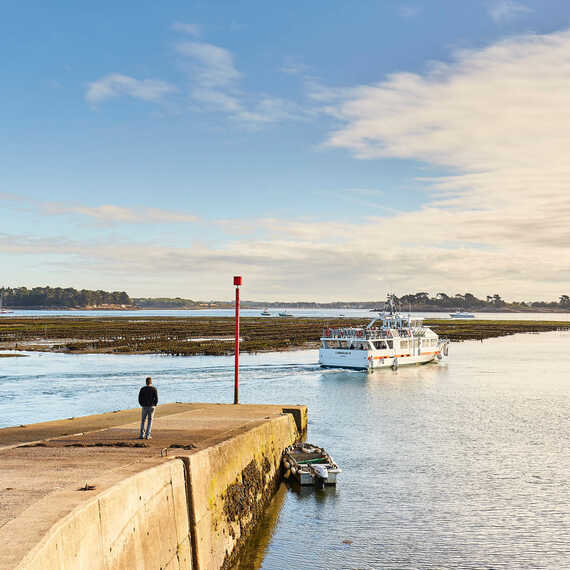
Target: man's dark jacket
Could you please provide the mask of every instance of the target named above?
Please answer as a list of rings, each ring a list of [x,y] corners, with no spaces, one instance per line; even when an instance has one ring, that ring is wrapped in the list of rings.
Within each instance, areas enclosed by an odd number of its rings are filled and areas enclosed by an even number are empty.
[[[138,399],[140,406],[145,407],[149,407],[156,406],[158,402],[158,395],[157,390],[153,385],[148,385],[141,388],[140,390]]]

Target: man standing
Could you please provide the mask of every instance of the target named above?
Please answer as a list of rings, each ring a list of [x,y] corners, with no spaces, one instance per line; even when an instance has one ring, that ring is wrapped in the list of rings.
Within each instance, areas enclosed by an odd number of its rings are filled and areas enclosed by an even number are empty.
[[[140,431],[139,439],[151,439],[151,432],[152,420],[155,408],[158,402],[158,396],[157,389],[152,384],[152,377],[146,377],[146,385],[140,389],[138,399],[139,403],[142,408]],[[144,429],[145,425],[145,420],[147,420],[146,433]]]

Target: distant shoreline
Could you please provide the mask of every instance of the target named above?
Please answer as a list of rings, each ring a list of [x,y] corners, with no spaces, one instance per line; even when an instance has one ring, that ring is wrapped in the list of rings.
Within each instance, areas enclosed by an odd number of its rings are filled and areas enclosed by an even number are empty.
[[[190,307],[150,307],[128,306],[124,307],[110,306],[65,307],[51,306],[23,307],[13,306],[3,308],[10,311],[67,311],[71,312],[84,311],[183,311],[233,310],[234,306]],[[517,308],[503,307],[501,308],[490,308],[460,309],[474,313],[510,313],[514,314],[537,313],[570,313],[570,308],[530,307],[525,309]],[[259,306],[241,306],[242,310],[257,310],[261,311],[267,308],[273,310],[283,309],[294,310],[335,310],[341,312],[345,310],[365,310],[371,312],[375,307],[358,307],[300,306],[283,304],[278,306],[265,305]],[[416,308],[412,307],[411,313],[435,313],[450,314],[458,309],[455,307],[446,308],[430,307],[424,307]],[[406,314],[409,310],[401,310]]]

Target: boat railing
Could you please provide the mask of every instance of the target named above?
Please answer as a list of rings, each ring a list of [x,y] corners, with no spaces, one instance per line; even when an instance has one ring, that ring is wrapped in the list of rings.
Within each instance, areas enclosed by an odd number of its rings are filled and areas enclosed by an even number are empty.
[[[374,340],[396,338],[420,337],[425,335],[425,330],[421,329],[412,329],[406,328],[398,329],[376,328],[367,329],[355,327],[343,327],[339,328],[325,328],[323,331],[323,338],[338,339],[361,339]]]

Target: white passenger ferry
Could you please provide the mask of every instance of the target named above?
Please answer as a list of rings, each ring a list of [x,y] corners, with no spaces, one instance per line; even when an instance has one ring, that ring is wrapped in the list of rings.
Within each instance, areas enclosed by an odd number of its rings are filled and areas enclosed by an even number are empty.
[[[448,340],[439,338],[437,334],[427,327],[423,326],[423,319],[402,314],[395,310],[393,296],[389,296],[388,305],[389,310],[380,312],[380,316],[375,318],[365,327],[344,327],[324,329],[319,352],[319,363],[324,367],[337,367],[368,370],[414,364],[423,364],[441,359],[448,354]],[[382,322],[380,326],[375,325],[378,321]]]

